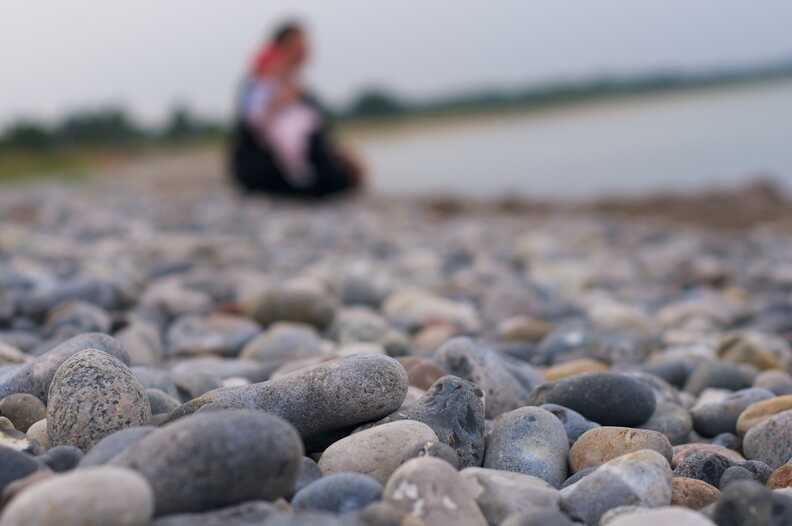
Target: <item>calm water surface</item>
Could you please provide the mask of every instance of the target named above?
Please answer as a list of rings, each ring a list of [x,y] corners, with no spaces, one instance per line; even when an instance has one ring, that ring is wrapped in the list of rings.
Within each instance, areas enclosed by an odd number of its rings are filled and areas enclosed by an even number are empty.
[[[374,171],[376,189],[399,194],[438,192],[477,196],[496,196],[514,192],[529,196],[573,198],[610,193],[642,193],[660,189],[684,190],[715,185],[728,186],[757,173],[773,174],[792,188],[792,81],[781,83],[596,103],[571,108],[502,117],[473,118],[455,123],[415,125],[397,132],[367,133],[359,145]]]

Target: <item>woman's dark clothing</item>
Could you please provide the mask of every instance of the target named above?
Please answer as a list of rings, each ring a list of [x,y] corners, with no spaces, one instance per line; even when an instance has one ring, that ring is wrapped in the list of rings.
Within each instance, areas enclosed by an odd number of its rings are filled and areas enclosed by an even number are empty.
[[[311,135],[309,142],[308,162],[314,174],[313,182],[305,186],[296,186],[286,175],[279,165],[272,150],[259,140],[257,132],[243,118],[239,118],[235,126],[230,145],[230,172],[236,185],[245,193],[264,193],[281,196],[312,198],[320,198],[354,189],[357,185],[352,170],[334,151],[328,136],[330,131],[323,126]],[[311,104],[320,109],[313,101],[308,100]]]

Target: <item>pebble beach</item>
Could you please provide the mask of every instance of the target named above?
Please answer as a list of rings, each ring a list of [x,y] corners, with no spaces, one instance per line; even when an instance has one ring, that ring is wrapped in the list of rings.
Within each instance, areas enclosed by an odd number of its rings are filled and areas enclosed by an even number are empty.
[[[571,526],[695,526],[792,525],[792,229],[765,227],[730,229],[589,211],[575,214],[482,208],[451,210],[407,199],[366,198],[318,204],[293,204],[241,198],[228,190],[161,192],[107,182],[100,184],[3,187],[0,198],[0,526],[298,526]]]

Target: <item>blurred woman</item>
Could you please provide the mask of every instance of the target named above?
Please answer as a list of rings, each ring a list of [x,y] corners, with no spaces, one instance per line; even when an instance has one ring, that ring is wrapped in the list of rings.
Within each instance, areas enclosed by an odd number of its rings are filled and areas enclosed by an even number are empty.
[[[300,74],[309,56],[309,45],[304,31],[298,23],[287,23],[278,28],[271,39],[256,56],[249,75],[243,86],[238,109],[238,116],[231,144],[231,172],[237,185],[245,192],[260,192],[292,197],[322,197],[361,188],[363,181],[363,171],[361,165],[332,142],[329,134],[328,119],[317,102],[305,93],[300,81]]]

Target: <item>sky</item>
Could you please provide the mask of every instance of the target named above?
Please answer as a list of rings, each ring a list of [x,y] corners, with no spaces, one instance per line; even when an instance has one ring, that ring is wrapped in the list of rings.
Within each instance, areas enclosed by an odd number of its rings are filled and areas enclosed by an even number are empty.
[[[423,98],[487,87],[513,87],[552,80],[681,68],[692,69],[792,58],[792,1],[786,0],[430,0],[387,1],[383,0],[111,0],[50,1],[0,0],[0,126],[20,116],[54,119],[68,110],[106,104],[123,104],[145,122],[158,122],[176,103],[185,102],[200,114],[216,117],[228,115],[236,85],[256,48],[274,22],[295,15],[309,24],[315,49],[314,60],[307,73],[309,84],[332,104],[345,104],[363,87],[381,86],[408,97]]]

